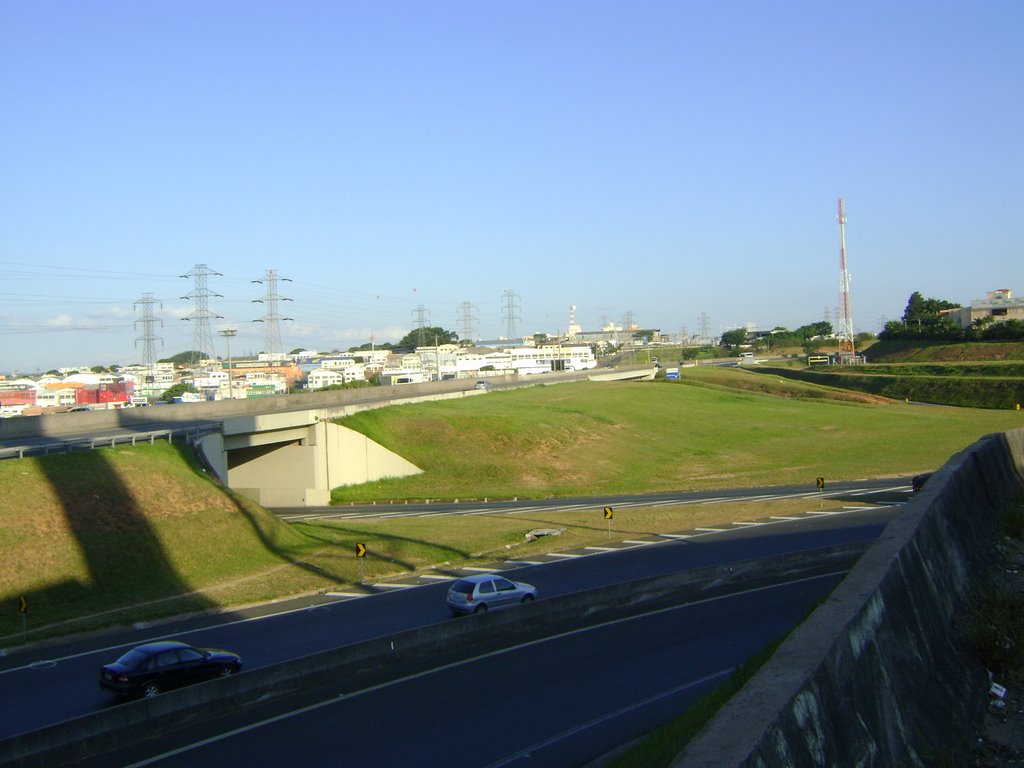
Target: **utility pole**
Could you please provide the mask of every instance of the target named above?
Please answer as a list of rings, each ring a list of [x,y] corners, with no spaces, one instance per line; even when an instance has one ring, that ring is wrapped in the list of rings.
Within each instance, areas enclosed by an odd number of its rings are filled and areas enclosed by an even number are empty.
[[[220,335],[225,338],[227,345],[227,362],[228,384],[228,399],[234,399],[232,380],[232,362],[230,346],[230,339],[238,334],[236,329],[224,329],[219,331]]]

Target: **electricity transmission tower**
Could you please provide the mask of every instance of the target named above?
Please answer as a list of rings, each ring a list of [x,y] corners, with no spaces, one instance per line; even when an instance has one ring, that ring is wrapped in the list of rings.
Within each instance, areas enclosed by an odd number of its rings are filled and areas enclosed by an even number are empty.
[[[284,278],[277,275],[276,270],[267,269],[263,280],[255,280],[251,282],[265,285],[265,298],[253,300],[253,303],[264,303],[266,313],[262,319],[252,321],[265,323],[265,337],[264,352],[271,355],[279,355],[283,352],[280,331],[280,320],[294,320],[289,317],[280,317],[278,311],[278,301],[292,301],[292,299],[279,296],[277,290],[278,281],[291,282],[290,278]]]
[[[415,318],[414,326],[417,330],[417,346],[420,347],[426,346],[426,336],[427,318],[429,311],[422,305],[418,305],[414,311]]]
[[[517,337],[515,320],[520,319],[517,314],[517,309],[516,300],[519,296],[511,290],[505,290],[503,293],[503,299],[505,303],[504,310],[504,317],[507,323],[506,332],[506,338],[510,340]]]
[[[200,354],[204,355],[208,358],[214,356],[214,345],[210,323],[210,319],[221,319],[221,317],[209,309],[208,298],[213,297],[222,298],[222,296],[209,290],[207,284],[208,276],[223,276],[219,273],[211,270],[204,264],[197,264],[191,271],[180,277],[185,278],[193,278],[195,286],[191,293],[180,298],[195,301],[195,309],[183,319],[187,321],[195,321],[191,364],[195,365],[199,362],[195,357]]]
[[[159,322],[162,328],[163,322],[154,317],[153,305],[158,303],[162,310],[162,303],[153,298],[153,293],[144,293],[143,298],[135,302],[134,307],[142,306],[142,319],[135,321],[135,327],[142,323],[142,336],[136,339],[136,345],[139,341],[143,341],[143,362],[147,372],[145,376],[145,383],[150,384],[155,381],[155,365],[156,361],[155,348],[155,341],[159,340],[162,346],[163,340],[154,335],[154,323]]]
[[[709,342],[710,338],[710,319],[706,312],[702,312],[698,318],[699,338],[699,343],[705,344]]]
[[[460,330],[460,338],[467,341],[472,341],[475,337],[474,331],[476,323],[475,308],[473,304],[469,302],[463,302],[459,308],[458,326]]]

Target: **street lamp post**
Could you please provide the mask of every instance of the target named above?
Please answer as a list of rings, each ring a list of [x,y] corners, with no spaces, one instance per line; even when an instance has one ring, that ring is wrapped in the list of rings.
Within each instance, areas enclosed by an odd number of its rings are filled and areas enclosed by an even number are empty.
[[[238,334],[236,329],[225,329],[219,331],[219,334],[225,338],[227,343],[228,379],[228,398],[233,400],[232,374],[231,373],[232,369],[230,345],[230,339]]]

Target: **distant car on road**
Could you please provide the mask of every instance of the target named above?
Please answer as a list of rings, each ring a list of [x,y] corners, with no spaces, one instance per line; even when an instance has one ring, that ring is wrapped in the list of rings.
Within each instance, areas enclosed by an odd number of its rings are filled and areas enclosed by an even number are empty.
[[[477,381],[474,388],[477,390],[489,390],[493,388],[491,382],[485,380]]]
[[[139,646],[124,654],[114,662],[101,667],[99,682],[101,688],[122,696],[151,698],[163,691],[214,678],[228,676],[239,672],[243,662],[238,655],[229,651],[214,649],[198,648],[176,641],[159,641]]]
[[[497,574],[480,574],[459,579],[447,592],[447,605],[455,615],[483,612],[522,603],[529,603],[535,599],[537,592],[536,588],[529,584],[513,581]]]

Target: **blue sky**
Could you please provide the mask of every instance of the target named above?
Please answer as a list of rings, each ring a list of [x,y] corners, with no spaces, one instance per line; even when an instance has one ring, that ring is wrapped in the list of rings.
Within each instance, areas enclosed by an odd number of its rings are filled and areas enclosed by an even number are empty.
[[[565,332],[571,304],[585,331],[625,319],[672,334],[696,332],[704,314],[713,333],[747,324],[794,327],[824,319],[840,304],[837,198],[844,197],[854,330],[875,332],[901,314],[911,293],[966,303],[1000,287],[1024,295],[1021,265],[1024,152],[1024,2],[775,2],[554,0],[405,2],[300,0],[0,1],[0,371],[139,362],[143,356],[141,298],[153,294],[157,357],[193,348],[193,281],[180,277],[207,264],[213,330],[237,328],[232,354],[259,352],[265,345],[263,277],[268,269],[291,281],[279,283],[282,346],[326,349],[397,340],[420,322],[462,332],[467,303],[477,340],[506,333],[510,291],[516,333]]]

